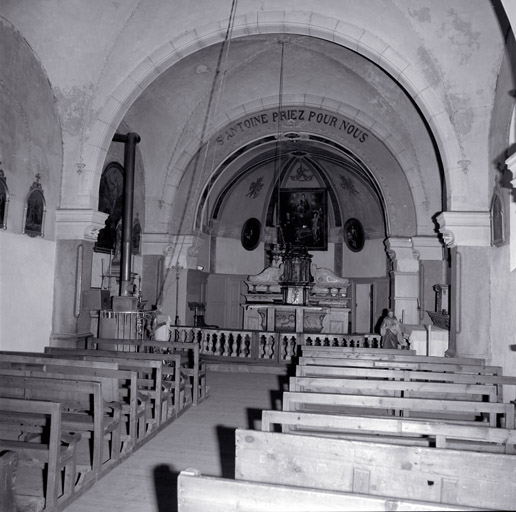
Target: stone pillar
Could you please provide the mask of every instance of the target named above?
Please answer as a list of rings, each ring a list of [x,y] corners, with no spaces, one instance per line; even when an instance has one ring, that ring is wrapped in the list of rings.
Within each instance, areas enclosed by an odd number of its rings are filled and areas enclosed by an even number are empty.
[[[418,253],[414,251],[412,238],[396,238],[390,237],[385,242],[387,253],[392,262],[393,266],[391,273],[391,305],[398,320],[405,324],[419,324],[419,268]]]
[[[419,317],[420,323],[430,324],[431,320],[428,315],[427,311],[435,311],[435,296],[434,286],[447,283],[448,278],[446,268],[447,263],[444,257],[445,246],[437,236],[418,236],[412,237],[413,247],[419,261]]]
[[[90,331],[90,313],[83,308],[82,299],[82,292],[90,289],[93,248],[99,232],[104,227],[107,214],[89,209],[61,209],[56,211],[56,258],[52,328],[51,341],[69,338],[73,341],[76,335]]]
[[[443,212],[437,218],[445,244],[450,248],[451,258],[450,317],[450,344],[446,355],[491,358],[490,340],[490,269],[489,254],[491,239],[489,212]]]

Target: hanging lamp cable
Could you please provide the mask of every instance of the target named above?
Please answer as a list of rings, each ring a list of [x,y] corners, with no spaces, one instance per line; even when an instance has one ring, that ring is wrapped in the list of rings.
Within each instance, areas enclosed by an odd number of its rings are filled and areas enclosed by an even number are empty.
[[[208,102],[200,136],[201,145],[205,138],[209,123],[211,113],[213,108],[212,120],[214,118],[221,96],[224,81],[227,69],[227,62],[229,53],[229,49],[234,23],[238,0],[232,0],[228,23],[224,39],[221,45],[218,57],[214,76],[209,93]],[[189,207],[191,197],[193,192],[198,192],[200,185],[200,180],[206,161],[206,156],[208,152],[208,141],[205,148],[202,162],[199,161],[201,150],[197,151],[188,186],[185,203],[178,226],[178,234],[182,233],[186,218],[186,214]],[[165,292],[165,288],[170,270],[175,269],[177,273],[180,266],[179,262],[185,243],[185,237],[183,235],[179,246],[174,249],[173,257],[175,256],[173,265],[169,265],[166,271],[157,299],[157,304],[162,304],[163,299]],[[198,244],[199,234],[197,234],[194,249],[195,250]],[[194,190],[194,183],[197,177],[198,183]],[[217,87],[217,82],[220,84],[216,95],[215,94]],[[220,73],[223,68],[224,72]]]
[[[276,191],[276,220],[275,218],[276,227],[277,245],[282,249],[285,241],[281,223],[280,201],[281,177],[282,143],[281,130],[281,115],[283,108],[283,86],[285,41],[282,38],[281,43],[280,70],[279,75],[278,107],[277,110],[277,126],[276,141],[274,165],[274,187]]]

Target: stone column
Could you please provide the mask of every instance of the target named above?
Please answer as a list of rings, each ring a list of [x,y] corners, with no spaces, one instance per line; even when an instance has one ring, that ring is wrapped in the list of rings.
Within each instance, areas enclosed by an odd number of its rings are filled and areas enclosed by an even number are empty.
[[[390,237],[385,242],[387,253],[393,265],[391,272],[391,305],[398,320],[405,324],[419,324],[419,268],[418,253],[414,251],[412,238],[396,238]]]
[[[61,209],[56,211],[56,258],[52,328],[51,341],[69,338],[73,340],[77,334],[83,334],[90,331],[90,320],[89,312],[84,309],[82,303],[82,292],[90,289],[93,248],[99,232],[104,226],[108,215],[91,209]]]
[[[450,248],[451,258],[450,317],[450,343],[447,355],[478,357],[490,359],[491,354],[490,341],[490,272],[489,251],[491,240],[489,212],[452,212],[442,212],[437,218],[445,244]]]
[[[412,237],[413,247],[419,261],[419,317],[420,323],[430,324],[431,320],[426,311],[434,311],[436,295],[433,286],[438,285],[447,284],[448,274],[446,270],[446,263],[443,252],[445,248],[444,244],[439,240],[437,236],[416,236]]]

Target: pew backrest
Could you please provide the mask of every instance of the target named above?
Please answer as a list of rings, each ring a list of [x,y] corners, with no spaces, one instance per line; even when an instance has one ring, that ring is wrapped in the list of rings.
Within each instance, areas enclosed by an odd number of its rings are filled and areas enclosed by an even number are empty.
[[[330,435],[347,437],[350,435],[365,436],[377,442],[392,442],[386,440],[389,435],[391,440],[414,439],[426,440],[423,445],[441,448],[467,449],[477,451],[485,451],[497,453],[514,453],[516,442],[516,429],[495,428],[479,424],[460,425],[441,421],[425,421],[396,417],[380,417],[324,414],[270,410],[262,410],[261,431],[274,432],[275,426],[280,426],[282,432],[297,433],[308,435]]]
[[[481,417],[487,417],[490,426],[495,427],[500,424],[505,428],[514,428],[514,405],[505,403],[419,398],[407,398],[365,395],[351,395],[332,393],[290,392],[283,392],[283,410],[290,411],[344,413],[348,410],[363,410],[359,414],[369,414],[368,410],[385,415],[390,414],[394,411],[406,417],[413,416],[425,418],[462,421],[477,421]]]
[[[386,360],[374,359],[357,359],[330,357],[299,357],[299,365],[323,366],[346,367],[377,368],[405,369],[410,370],[446,372],[494,375],[503,375],[503,369],[498,366],[453,364],[440,362],[426,362]]]
[[[392,361],[420,362],[446,364],[461,365],[468,365],[481,366],[486,364],[485,359],[478,358],[462,357],[427,356],[428,355],[409,354],[408,351],[402,350],[393,351],[381,350],[366,352],[351,352],[345,348],[338,347],[302,346],[302,356],[307,357],[331,357],[353,359],[368,359]]]
[[[451,506],[428,502],[361,495],[351,493],[304,488],[267,483],[203,476],[197,471],[190,469],[181,472],[178,477],[178,512],[255,512],[259,511],[278,512],[298,512],[303,509],[312,512],[340,512],[364,510],[436,511],[479,510],[475,508]]]
[[[493,385],[485,385],[453,383],[406,381],[385,381],[365,379],[344,379],[313,377],[290,377],[289,382],[289,391],[336,393],[366,395],[384,395],[391,396],[418,397],[472,400],[485,400],[493,402],[497,401],[497,388]]]
[[[513,455],[484,453],[355,441],[351,440],[237,429],[235,434],[236,446],[235,477],[243,480],[311,488],[334,490],[380,496],[428,501],[452,505],[460,505],[504,510],[515,509],[514,498],[516,494],[516,459]]]

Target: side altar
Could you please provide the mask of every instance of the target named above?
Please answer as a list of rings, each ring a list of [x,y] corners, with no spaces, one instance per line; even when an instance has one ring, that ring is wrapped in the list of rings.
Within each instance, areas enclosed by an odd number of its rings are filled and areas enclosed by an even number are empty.
[[[272,265],[264,269],[260,274],[249,276],[245,282],[248,288],[248,293],[244,295],[245,299],[244,310],[244,329],[251,330],[287,332],[344,334],[348,332],[349,315],[350,311],[347,294],[350,284],[348,279],[340,277],[327,268],[317,266],[310,261],[312,257],[303,246],[293,246],[282,254],[274,253]]]

